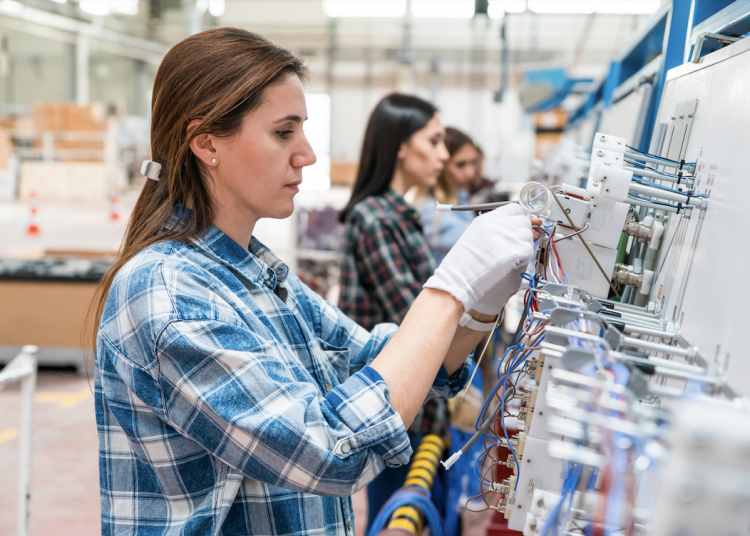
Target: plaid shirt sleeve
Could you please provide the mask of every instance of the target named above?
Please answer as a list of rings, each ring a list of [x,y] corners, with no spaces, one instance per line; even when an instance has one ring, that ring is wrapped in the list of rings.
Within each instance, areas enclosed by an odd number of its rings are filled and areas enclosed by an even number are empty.
[[[144,381],[147,372],[143,370],[120,375],[140,380],[131,384],[136,396],[159,414],[179,433],[190,438],[228,465],[255,479],[288,489],[325,495],[349,495],[372,480],[386,465],[401,465],[408,461],[411,451],[400,416],[390,407],[388,386],[374,369],[367,366],[323,396],[314,384],[297,381],[278,356],[279,349],[274,342],[260,340],[257,335],[239,326],[217,321],[173,321],[162,330],[156,345],[158,365],[153,383]],[[118,360],[123,364],[127,357],[120,355]]]
[[[398,231],[391,222],[379,218],[369,217],[361,227],[360,253],[363,266],[369,277],[388,319],[392,322],[400,324],[411,306],[423,288],[423,282],[416,279],[403,252],[404,248],[399,245],[397,238]]]
[[[350,353],[347,371],[339,375],[342,380],[370,364],[394,334],[397,326],[391,323],[379,324],[369,332],[351,320],[338,309],[323,299],[316,293],[300,283],[306,298],[313,306],[308,308],[318,311],[319,318],[313,318],[313,325],[319,326],[318,336],[330,349],[348,348]],[[459,393],[469,379],[471,358],[469,357],[459,369],[449,376],[445,367],[441,367],[428,395],[426,401],[438,398],[451,398]],[[332,366],[339,371],[338,361],[341,356],[337,351],[329,352]]]

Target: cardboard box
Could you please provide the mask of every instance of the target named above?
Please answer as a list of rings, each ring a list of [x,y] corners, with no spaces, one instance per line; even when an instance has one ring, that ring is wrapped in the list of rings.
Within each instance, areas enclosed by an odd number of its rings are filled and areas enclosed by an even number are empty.
[[[350,186],[354,184],[358,169],[358,162],[338,160],[331,160],[330,169],[330,181],[331,185]]]

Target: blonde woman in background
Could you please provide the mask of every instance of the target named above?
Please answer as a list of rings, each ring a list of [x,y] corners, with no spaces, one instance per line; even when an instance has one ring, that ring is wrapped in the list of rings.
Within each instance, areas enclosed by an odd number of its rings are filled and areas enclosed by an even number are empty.
[[[435,212],[435,203],[456,205],[467,204],[469,196],[468,186],[476,176],[479,157],[479,152],[469,136],[455,128],[447,127],[444,142],[450,156],[435,186],[418,192],[415,205],[420,214],[420,221],[423,233],[432,250],[438,265],[471,223],[475,216],[474,212]]]

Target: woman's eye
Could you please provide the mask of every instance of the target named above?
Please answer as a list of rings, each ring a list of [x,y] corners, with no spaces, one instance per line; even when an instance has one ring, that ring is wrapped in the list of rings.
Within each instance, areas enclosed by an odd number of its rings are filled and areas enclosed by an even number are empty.
[[[277,131],[277,135],[282,139],[287,139],[287,136],[293,132],[290,130],[284,130],[282,131]]]

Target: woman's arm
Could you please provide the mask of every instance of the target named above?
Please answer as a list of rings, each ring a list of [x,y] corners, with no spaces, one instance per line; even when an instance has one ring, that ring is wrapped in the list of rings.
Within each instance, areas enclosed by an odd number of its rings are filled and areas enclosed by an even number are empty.
[[[458,330],[458,322],[464,311],[472,311],[475,305],[484,305],[487,298],[494,304],[497,297],[518,289],[516,272],[528,263],[533,253],[531,223],[523,210],[516,205],[509,205],[476,218],[425,285],[396,334],[372,364],[390,387],[392,405],[407,425],[415,416],[442,364],[449,373],[457,367],[459,362],[481,338],[482,332],[472,333],[464,329]],[[487,322],[487,317],[476,319]]]
[[[457,326],[464,309],[463,304],[446,292],[427,288],[418,296],[400,327],[391,340],[370,365],[379,372],[389,387],[391,395],[391,406],[400,415],[407,429],[422,406],[442,364],[450,375],[459,368],[471,351],[479,343],[484,333]],[[472,314],[478,321],[489,322],[492,316]]]

